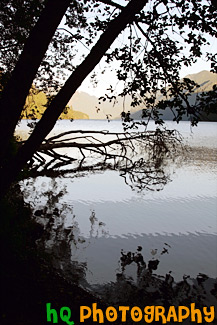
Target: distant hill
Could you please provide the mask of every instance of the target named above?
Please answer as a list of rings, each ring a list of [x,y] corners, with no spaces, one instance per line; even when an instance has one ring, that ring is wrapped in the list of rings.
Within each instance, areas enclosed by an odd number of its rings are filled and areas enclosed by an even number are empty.
[[[72,97],[69,102],[68,105],[73,107],[77,110],[81,111],[87,114],[88,114],[90,119],[114,119],[119,118],[122,111],[123,111],[123,107],[125,107],[125,111],[131,110],[131,112],[134,112],[141,109],[141,107],[132,108],[130,105],[131,103],[131,98],[130,96],[126,96],[125,100],[121,97],[117,97],[117,103],[114,105],[108,101],[101,101],[100,105],[99,102],[98,97],[89,94],[85,92],[79,91],[77,91]]]
[[[213,86],[213,85],[217,84],[217,74],[204,70],[200,72],[195,74],[190,74],[185,77],[190,79],[196,82],[196,83],[201,86],[196,90],[196,92],[189,97],[189,101],[191,105],[195,102],[197,94],[208,91],[212,90]],[[161,118],[164,120],[173,120],[174,116],[170,109],[169,108],[167,109],[158,111],[161,113]],[[208,121],[217,121],[217,113],[215,114],[204,115],[201,120]],[[136,120],[140,120],[142,115],[142,110],[140,110],[130,115],[132,118]],[[182,120],[186,121],[190,118],[185,114],[182,119]]]
[[[81,111],[87,114],[88,114],[90,119],[106,119],[108,116],[110,120],[111,119],[117,116],[118,113],[122,111],[121,106],[118,104],[114,106],[113,105],[112,103],[106,102],[102,102],[100,105],[99,102],[98,97],[89,94],[81,91],[77,91],[72,97],[69,102],[68,105],[73,107],[77,110]]]
[[[71,108],[71,106],[75,109],[89,115],[89,119],[107,119],[105,118],[114,119],[120,119],[120,115],[123,110],[123,106],[125,109],[125,111],[131,111],[131,116],[135,119],[141,119],[142,111],[142,107],[137,106],[136,108],[130,106],[131,102],[130,96],[126,96],[123,104],[123,98],[117,96],[117,103],[114,105],[107,101],[103,102],[102,100],[100,105],[97,97],[81,91],[77,91],[70,100],[68,104]],[[188,75],[185,77],[193,80],[201,86],[197,90],[197,92],[207,91],[211,90],[213,85],[217,83],[217,75],[205,70],[195,74]],[[170,110],[166,110],[161,112],[163,115],[163,119],[168,120],[173,120],[173,115]],[[190,103],[194,101],[196,97],[195,93],[190,99]],[[215,116],[209,115],[209,119],[215,119]],[[184,120],[189,118],[186,116],[184,116]],[[159,100],[161,99],[159,95]]]
[[[30,93],[26,100],[25,107],[22,113],[22,118],[25,119],[40,119],[44,112],[46,108],[47,100],[48,102],[46,94],[42,91],[39,92],[34,86],[30,91]],[[60,115],[59,119],[89,119],[89,118],[88,114],[86,114],[80,111],[73,110],[72,107],[67,106],[64,110],[64,112]]]
[[[132,117],[136,120],[141,119],[142,113],[142,107],[140,106],[134,108],[130,106],[131,102],[130,96],[126,96],[126,98],[117,97],[117,102],[115,105],[107,101],[101,101],[100,105],[97,97],[84,92],[77,91],[70,100],[66,108],[59,118],[64,119],[101,119],[105,120],[106,118],[113,119],[120,119],[120,115],[124,108],[126,112],[130,111]],[[26,100],[26,107],[23,113],[23,119],[34,117],[40,119],[44,111],[47,100],[45,93],[41,92],[37,92],[34,88]],[[192,104],[195,100],[196,94],[205,91],[212,90],[213,85],[217,83],[217,74],[205,70],[198,73],[188,75],[185,77],[193,80],[201,86],[196,91],[189,99]],[[160,111],[164,120],[172,120],[174,117],[170,109]],[[217,121],[217,114],[210,115],[208,117],[204,116],[203,120],[210,120]],[[188,120],[188,116],[183,116],[183,120]],[[159,101],[163,97],[159,96]]]
[[[213,85],[217,83],[217,74],[211,72],[206,70],[204,70],[200,72],[195,74],[190,74],[185,77],[186,78],[188,78],[194,81],[199,85],[200,85],[200,88],[197,89],[197,92],[203,92],[212,90]]]

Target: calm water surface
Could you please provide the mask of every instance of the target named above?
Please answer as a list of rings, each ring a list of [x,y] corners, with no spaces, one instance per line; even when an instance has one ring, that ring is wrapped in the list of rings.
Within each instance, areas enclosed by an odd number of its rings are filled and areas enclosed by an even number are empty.
[[[191,150],[187,156],[179,158],[165,167],[170,179],[161,191],[138,191],[126,184],[124,178],[120,176],[118,171],[109,171],[81,174],[79,178],[69,174],[64,177],[53,179],[46,177],[25,180],[22,184],[26,199],[32,206],[35,212],[47,206],[48,212],[53,213],[54,205],[59,213],[54,213],[55,221],[50,228],[52,233],[45,241],[45,248],[55,256],[54,261],[55,266],[63,271],[64,275],[72,281],[76,281],[81,285],[102,295],[104,286],[116,283],[118,274],[124,273],[125,277],[134,284],[138,283],[138,263],[129,263],[123,267],[123,255],[129,252],[136,253],[138,246],[145,262],[158,260],[159,264],[154,273],[160,276],[164,276],[169,272],[176,281],[182,280],[185,274],[194,280],[200,272],[211,278],[216,278],[217,274],[217,144],[217,123],[201,123],[198,128],[191,129],[188,122],[181,122],[178,126],[168,121],[168,128],[176,127],[184,137],[184,141],[190,146]],[[104,121],[59,121],[53,131],[51,135],[71,129],[121,131],[120,121],[113,121],[109,123]],[[45,225],[49,224],[48,217],[40,215],[36,217],[40,223]],[[19,131],[23,135],[26,131],[26,121],[22,121]]]

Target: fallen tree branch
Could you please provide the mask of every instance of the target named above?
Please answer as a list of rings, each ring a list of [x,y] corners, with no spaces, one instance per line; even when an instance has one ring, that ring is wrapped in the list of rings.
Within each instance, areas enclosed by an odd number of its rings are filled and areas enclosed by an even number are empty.
[[[169,176],[164,172],[165,159],[175,157],[175,153],[178,152],[178,146],[181,142],[181,138],[177,131],[162,130],[156,129],[155,131],[137,132],[120,132],[120,133],[104,131],[91,131],[75,130],[62,133],[51,137],[45,140],[29,164],[30,174],[34,177],[41,175],[52,176],[57,176],[71,174],[78,172],[96,171],[109,169],[112,170],[118,170],[121,176],[125,179],[125,183],[135,189],[139,190],[148,189],[146,190],[162,189],[165,184],[169,181]]]

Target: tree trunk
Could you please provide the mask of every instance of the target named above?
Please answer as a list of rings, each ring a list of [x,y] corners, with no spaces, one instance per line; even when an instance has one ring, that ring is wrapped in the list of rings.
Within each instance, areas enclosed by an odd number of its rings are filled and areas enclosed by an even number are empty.
[[[62,89],[59,92],[45,112],[41,119],[37,124],[32,134],[28,140],[20,149],[14,158],[8,162],[7,166],[2,170],[1,195],[3,195],[8,187],[16,178],[21,170],[37,150],[42,142],[55,125],[56,121],[71,97],[86,77],[94,68],[98,64],[105,53],[122,30],[123,31],[128,24],[132,23],[135,18],[135,15],[140,12],[148,1],[149,0],[131,0],[119,15],[112,21],[110,23],[106,31],[103,33],[98,41],[84,61],[79,65],[66,82]]]
[[[51,40],[65,12],[71,1],[69,0],[48,0],[44,9],[38,21],[32,30],[29,37],[26,42],[22,53],[18,61],[10,79],[3,92],[0,104],[0,117],[1,143],[1,160],[5,156],[10,140],[12,137],[17,123],[20,117],[27,96],[39,67]]]

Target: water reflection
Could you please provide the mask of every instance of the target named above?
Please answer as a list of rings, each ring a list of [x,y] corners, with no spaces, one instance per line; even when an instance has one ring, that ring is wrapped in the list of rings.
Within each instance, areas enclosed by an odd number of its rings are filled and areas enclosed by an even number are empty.
[[[157,240],[152,236],[147,236],[144,238],[110,238],[104,230],[105,224],[99,221],[93,210],[89,218],[89,238],[83,237],[73,214],[73,223],[69,226],[66,226],[64,213],[55,207],[52,212],[46,208],[34,211],[38,222],[44,225],[44,234],[38,242],[39,246],[46,250],[51,258],[54,267],[60,272],[70,281],[89,289],[112,305],[116,304],[135,305],[143,307],[145,305],[163,305],[166,307],[170,305],[186,305],[192,301],[197,303],[198,307],[206,305],[216,305],[216,288],[217,284],[216,280],[204,273],[200,273],[193,264],[194,274],[195,277],[182,273],[187,268],[187,264],[179,270],[181,276],[178,282],[176,281],[177,275],[175,269],[179,266],[174,258],[172,244],[175,240],[169,236],[158,236]],[[186,255],[186,248],[190,246],[188,240],[193,244],[192,236],[181,238],[178,236],[181,243],[180,247],[181,251],[175,253]],[[138,246],[135,251],[122,249],[114,251],[110,246],[117,247],[117,240],[119,247],[131,243],[130,247],[135,247],[138,242],[143,244]],[[214,243],[216,242],[216,237],[206,235],[203,245],[209,247],[211,251]],[[213,264],[209,256],[206,260],[203,256],[204,269],[212,272],[207,264]],[[196,244],[199,244],[200,250],[203,249],[200,240],[202,235],[196,236]],[[191,252],[189,261],[190,265],[194,263],[194,257]],[[100,274],[106,273],[104,268],[107,268],[107,274],[100,282]],[[95,241],[99,241],[98,245],[88,251]],[[166,260],[167,273],[161,266]],[[109,252],[114,256],[113,260],[106,254]],[[90,257],[83,260],[82,254]],[[90,258],[93,264],[95,268],[91,267]],[[94,274],[95,281],[90,281]],[[212,260],[216,254],[212,252]],[[182,257],[181,264],[186,260]],[[83,251],[87,250],[86,255]],[[171,258],[172,262],[168,263]]]
[[[216,305],[216,287],[217,283],[215,279],[211,279],[205,274],[199,273],[195,279],[191,278],[187,275],[183,275],[182,280],[176,283],[170,271],[164,276],[155,273],[159,265],[160,261],[153,257],[150,261],[145,261],[141,251],[143,247],[139,246],[136,252],[121,252],[121,256],[119,262],[121,266],[121,271],[116,274],[116,281],[103,286],[99,286],[94,289],[110,303],[132,305],[132,303],[137,306],[156,305],[162,305],[166,307],[173,305],[177,306],[182,305],[186,305],[193,301],[201,306],[206,305]],[[127,269],[134,264],[136,271],[136,276],[134,280],[132,276],[127,275]],[[161,254],[168,253],[168,249],[164,247]],[[168,246],[166,242],[164,246]]]
[[[45,176],[50,177],[55,177],[68,175],[73,176],[85,175],[99,171],[113,170],[118,171],[120,176],[124,178],[125,183],[130,186],[132,190],[141,191],[145,190],[160,191],[170,180],[171,169],[170,166],[178,157],[182,159],[185,152],[181,142],[182,136],[175,130],[169,130],[156,128],[156,130],[143,133],[137,133],[133,132],[127,133],[120,132],[71,130],[51,137],[44,141],[37,152],[29,163],[29,174],[33,177]]]
[[[109,240],[111,244],[116,240],[99,236],[102,231],[103,224],[98,220],[93,210],[89,218],[90,226],[90,238],[84,238],[80,232],[78,223],[74,222],[71,226],[65,227],[64,219],[56,208],[54,208],[53,217],[45,215],[48,211],[36,210],[35,214],[40,222],[47,218],[44,229],[44,235],[39,242],[50,254],[54,266],[67,279],[90,290],[95,294],[99,296],[108,304],[115,306],[123,305],[138,306],[143,307],[149,305],[159,305],[168,308],[172,305],[175,306],[189,306],[192,302],[196,303],[197,308],[201,308],[205,306],[216,306],[217,283],[216,279],[210,277],[204,273],[199,273],[193,278],[188,275],[182,274],[182,279],[175,281],[174,273],[171,269],[167,273],[157,272],[165,258],[170,256],[173,247],[167,242],[163,243],[156,248],[148,249],[146,244],[151,241],[148,237],[145,246],[138,246],[136,250],[132,251],[119,250],[115,254],[120,257],[116,261],[117,267],[114,273],[114,280],[91,285],[90,276],[90,264],[88,260],[84,261],[76,261],[76,256],[91,245],[92,240],[100,240],[100,246],[105,247],[104,241]],[[91,253],[89,258],[94,259],[94,255],[99,255],[98,265],[94,265],[98,270],[105,260],[104,250],[98,246],[98,250]],[[209,240],[203,244],[210,245]],[[172,242],[168,235],[167,241]],[[109,251],[114,255],[114,250]],[[103,268],[101,272],[106,271]],[[156,239],[154,242],[156,247]],[[149,258],[147,253],[149,250]]]
[[[186,305],[191,302],[195,302],[199,305],[216,305],[216,285],[217,263],[216,227],[217,205],[216,198],[217,186],[215,177],[217,170],[217,157],[215,148],[201,147],[188,147],[185,155],[178,156],[173,160],[165,155],[160,159],[143,159],[139,155],[130,168],[119,165],[117,169],[109,162],[86,165],[64,172],[64,176],[58,170],[50,174],[59,177],[36,177],[23,181],[23,189],[26,201],[31,203],[35,218],[44,228],[43,236],[38,242],[39,247],[47,251],[55,268],[68,279],[94,292],[112,304],[132,304],[140,306],[153,304],[174,305]]]

